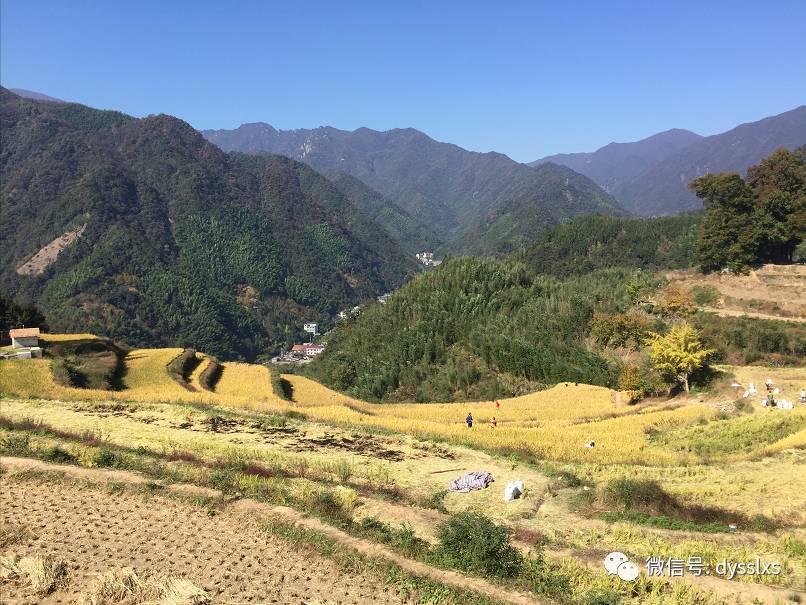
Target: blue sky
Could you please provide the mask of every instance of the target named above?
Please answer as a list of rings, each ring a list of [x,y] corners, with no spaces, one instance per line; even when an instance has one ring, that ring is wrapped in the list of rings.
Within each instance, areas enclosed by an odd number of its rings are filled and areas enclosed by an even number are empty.
[[[592,150],[609,142],[635,140],[675,126],[710,135],[806,103],[806,1],[726,2],[577,1],[569,2],[380,1],[364,2],[132,1],[127,2],[3,0],[0,4],[0,79],[4,86],[26,88],[101,108],[114,108],[136,116],[163,112],[181,117],[197,128],[232,128],[244,122],[265,121],[284,129],[330,125],[344,129],[415,127],[435,138],[478,151],[498,150],[524,162],[552,153]]]

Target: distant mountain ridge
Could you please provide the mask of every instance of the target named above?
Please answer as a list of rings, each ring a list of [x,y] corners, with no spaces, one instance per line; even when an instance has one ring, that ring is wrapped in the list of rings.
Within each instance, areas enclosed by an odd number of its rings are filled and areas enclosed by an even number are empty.
[[[626,208],[638,214],[649,215],[661,215],[702,208],[701,202],[687,187],[693,179],[708,173],[737,172],[744,174],[748,167],[757,163],[778,149],[795,149],[806,143],[806,104],[790,111],[754,122],[742,124],[724,133],[703,138],[652,167],[613,192]]]
[[[701,202],[688,188],[688,182],[710,172],[743,172],[779,148],[794,149],[806,143],[806,105],[792,110],[753,122],[746,123],[720,134],[704,137],[679,129],[667,131],[633,143],[612,143],[592,153],[564,154],[549,156],[531,164],[538,165],[548,160],[563,164],[591,178],[613,195],[625,209],[635,214],[647,216],[672,214],[702,208]]]
[[[681,129],[672,129],[635,142],[621,143],[613,142],[600,148],[594,152],[561,154],[551,155],[529,164],[535,166],[548,162],[564,165],[591,178],[608,192],[616,191],[623,182],[637,176],[650,167],[703,138],[699,135],[690,131]]]
[[[214,130],[202,131],[206,138],[225,150],[252,153],[277,153],[302,161],[323,172],[339,171],[353,176],[380,193],[446,242],[453,238],[462,238],[462,250],[475,251],[475,241],[467,238],[483,235],[492,215],[501,214],[504,208],[519,208],[521,213],[532,217],[530,227],[535,233],[523,233],[523,237],[533,237],[544,227],[589,213],[619,214],[623,212],[614,199],[588,178],[564,167],[536,168],[515,162],[503,154],[471,152],[452,144],[439,142],[412,128],[377,131],[368,128],[346,131],[330,127],[282,131],[264,123],[250,123],[231,130]]]

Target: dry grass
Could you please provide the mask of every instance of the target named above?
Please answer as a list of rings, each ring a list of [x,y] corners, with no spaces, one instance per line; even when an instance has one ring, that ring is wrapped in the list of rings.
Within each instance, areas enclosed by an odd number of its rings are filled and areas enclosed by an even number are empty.
[[[0,549],[4,549],[9,546],[20,543],[26,539],[30,533],[28,527],[21,525],[17,525],[4,522],[0,522]]]
[[[203,590],[187,580],[168,577],[155,578],[141,577],[130,567],[105,573],[98,578],[80,600],[81,605],[139,605],[144,604],[167,605],[207,605],[210,601],[209,595]]]
[[[27,587],[35,594],[44,597],[67,583],[67,567],[64,562],[48,556],[44,557],[20,557],[15,554],[10,554],[0,558],[0,582],[7,583],[13,583]]]

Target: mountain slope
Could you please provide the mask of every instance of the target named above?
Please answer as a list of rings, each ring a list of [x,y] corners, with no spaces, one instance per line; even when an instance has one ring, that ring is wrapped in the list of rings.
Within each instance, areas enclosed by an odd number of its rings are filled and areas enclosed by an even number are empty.
[[[616,188],[613,192],[625,208],[638,214],[649,215],[670,214],[686,210],[701,208],[702,204],[688,188],[688,182],[707,173],[730,172],[743,172],[779,148],[794,149],[806,143],[806,105],[790,111],[754,122],[743,124],[727,132],[703,138],[645,171],[633,179]]]
[[[563,277],[582,275],[601,269],[623,268],[653,271],[667,269],[684,269],[696,265],[696,248],[702,216],[701,212],[666,217],[650,218],[630,218],[599,215],[584,216],[567,223],[545,230],[540,237],[513,255],[514,260],[522,262],[537,273]]]
[[[520,191],[517,179],[513,179],[511,188],[501,192],[491,210],[468,228],[453,237],[439,249],[439,254],[470,254],[505,255],[540,237],[541,232],[557,223],[557,214],[575,217],[605,212],[616,215],[622,214],[621,209],[610,203],[610,198],[604,195],[602,189],[586,177],[564,166],[551,163],[545,163],[533,169],[540,175],[536,183],[530,183],[530,192]],[[555,206],[548,208],[540,201],[547,199],[556,200]]]
[[[79,105],[27,101],[1,89],[2,117],[0,251],[2,288],[18,298],[35,300],[45,311],[52,329],[97,331],[136,344],[176,344],[196,347],[220,356],[252,359],[284,345],[297,336],[302,319],[322,320],[341,307],[392,289],[417,270],[416,263],[379,226],[357,209],[325,178],[306,166],[284,157],[225,154],[181,120],[163,115],[137,119],[115,112],[95,110]],[[36,256],[45,247],[51,252]]]
[[[381,194],[358,179],[344,172],[332,171],[325,174],[342,194],[356,207],[381,226],[409,252],[414,253],[435,249],[440,239],[430,228],[418,221],[405,211],[386,199]]]
[[[18,88],[11,88],[10,91],[20,97],[31,100],[51,102],[54,103],[67,103],[64,100],[52,97],[48,95],[34,91]]]
[[[614,386],[619,371],[609,359],[587,347],[588,325],[594,310],[620,310],[626,300],[627,271],[594,272],[565,282],[546,276],[536,276],[519,262],[486,258],[468,257],[448,259],[435,269],[410,280],[383,305],[370,305],[357,317],[339,323],[328,336],[328,350],[308,367],[313,376],[334,388],[368,400],[431,401],[485,400],[529,392],[542,385],[565,381]]]
[[[611,193],[624,182],[637,176],[645,170],[704,137],[687,130],[672,129],[635,142],[621,143],[611,143],[591,153],[576,153],[551,155],[529,164],[533,166],[537,166],[547,162],[552,162],[566,166],[590,178]]]
[[[310,130],[278,131],[266,123],[245,124],[234,130],[203,131],[206,138],[226,150],[279,153],[305,162],[322,171],[339,170],[358,178],[431,229],[445,241],[459,233],[475,233],[486,217],[505,204],[526,207],[542,218],[538,228],[590,212],[621,212],[614,200],[583,176],[533,168],[516,162],[501,154],[471,152],[451,144],[437,142],[415,129],[398,129],[380,132],[364,128],[349,132],[327,127]],[[465,241],[465,248],[473,249],[473,242]],[[585,186],[576,186],[581,181],[585,181]]]

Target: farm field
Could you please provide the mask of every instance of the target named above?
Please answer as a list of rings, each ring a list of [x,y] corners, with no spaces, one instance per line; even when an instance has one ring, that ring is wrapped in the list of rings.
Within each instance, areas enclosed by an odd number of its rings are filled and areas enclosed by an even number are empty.
[[[687,271],[679,271],[669,272],[665,277],[688,289],[695,286],[715,288],[720,293],[716,304],[711,310],[722,315],[759,317],[801,322],[806,321],[806,267],[802,265],[773,265],[769,264],[752,271],[745,275],[726,275],[715,273],[705,275]]]
[[[0,444],[4,456],[31,457],[87,468],[132,470],[159,484],[194,484],[222,495],[295,508],[371,540],[394,544],[408,556],[438,547],[440,525],[458,512],[480,512],[513,531],[513,543],[525,553],[539,551],[574,582],[568,590],[576,603],[602,591],[620,595],[623,603],[787,603],[806,596],[806,409],[770,410],[750,401],[750,410],[733,410],[734,392],[621,406],[612,390],[587,385],[561,384],[545,391],[501,401],[454,404],[371,404],[350,398],[298,375],[282,375],[292,388],[290,402],[273,393],[271,372],[264,366],[227,363],[213,392],[200,388],[199,376],[209,359],[203,356],[187,377],[191,392],[171,376],[166,367],[182,349],[142,349],[129,352],[121,391],[72,388],[56,383],[48,359],[7,361],[0,368]],[[678,557],[703,556],[709,561],[761,559],[783,563],[781,576],[757,576],[733,580],[684,578],[645,579],[644,591],[637,595],[605,575],[599,563],[610,550],[621,550],[637,560],[652,556]],[[654,481],[682,512],[705,510],[721,529],[705,531],[694,520],[680,529],[639,523],[610,504],[587,498],[624,479]],[[762,384],[768,372],[787,394],[806,381],[806,369],[720,368],[740,382]],[[489,489],[466,493],[447,492],[447,482],[471,470],[488,470],[496,480]],[[6,488],[39,494],[40,482],[10,475],[2,479]],[[512,479],[522,479],[528,488],[523,498],[505,504],[502,489]],[[79,563],[84,578],[97,568],[133,565],[128,554],[118,560]],[[239,596],[212,602],[262,602],[251,575]],[[397,528],[425,542],[425,547],[400,546]],[[533,600],[560,598],[531,593],[520,584],[511,588]],[[190,578],[207,576],[192,566],[177,572]],[[477,419],[473,430],[463,424],[467,411]],[[312,592],[299,594],[301,599],[328,601]],[[739,523],[738,533],[725,532],[729,519]],[[372,586],[358,573],[356,583],[367,592]],[[68,502],[75,497],[72,483],[63,486]],[[493,414],[499,421],[496,429],[487,424]],[[86,580],[77,580],[76,590],[86,588]],[[184,534],[174,523],[168,533]],[[583,447],[592,438],[595,448]]]

